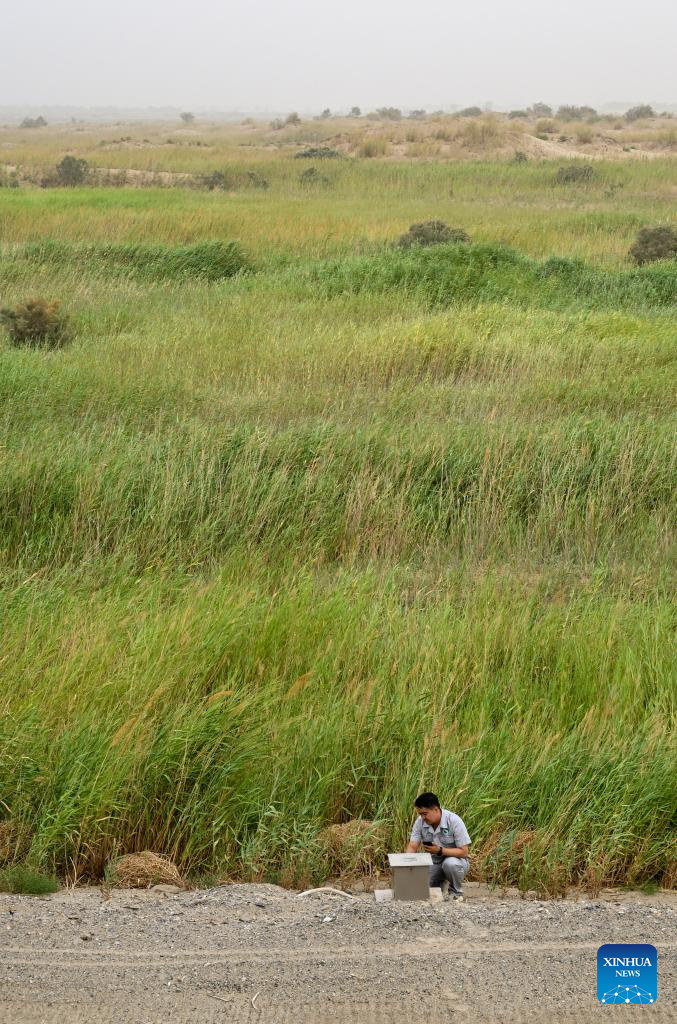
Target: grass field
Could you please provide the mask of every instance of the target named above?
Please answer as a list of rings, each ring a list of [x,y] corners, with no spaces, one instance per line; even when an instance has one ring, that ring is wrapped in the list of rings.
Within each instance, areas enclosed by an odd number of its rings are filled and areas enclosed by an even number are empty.
[[[300,160],[255,149],[233,156],[232,173],[265,169],[269,189],[0,189],[0,305],[37,295],[60,300],[73,325],[72,343],[57,353],[0,346],[0,859],[15,860],[78,877],[100,877],[112,854],[147,848],[172,856],[186,872],[297,883],[324,878],[328,861],[318,829],[356,816],[380,821],[390,847],[403,844],[415,792],[433,787],[467,822],[485,877],[557,893],[566,884],[675,882],[674,599],[676,263],[632,269],[625,256],[640,227],[668,221],[675,197],[675,158],[597,164],[591,183],[556,187],[552,162],[324,160],[328,182],[309,190],[298,182]],[[433,217],[467,229],[474,244],[401,252],[389,245],[413,222]],[[239,242],[247,262],[241,274],[209,281],[209,252],[187,262],[177,248],[214,239]]]

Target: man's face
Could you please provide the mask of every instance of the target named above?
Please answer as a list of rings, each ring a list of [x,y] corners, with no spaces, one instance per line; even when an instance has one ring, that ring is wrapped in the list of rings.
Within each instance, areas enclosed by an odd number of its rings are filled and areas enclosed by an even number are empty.
[[[431,808],[416,808],[417,812],[422,820],[435,829],[441,820],[441,810],[438,806]]]

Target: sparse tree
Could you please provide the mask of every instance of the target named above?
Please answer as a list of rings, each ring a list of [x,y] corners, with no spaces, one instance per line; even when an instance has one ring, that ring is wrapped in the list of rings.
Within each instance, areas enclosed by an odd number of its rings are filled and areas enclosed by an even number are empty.
[[[554,181],[556,185],[577,184],[585,184],[593,181],[595,177],[595,168],[590,164],[568,164],[559,167],[555,176]]]
[[[411,119],[420,120],[426,117],[426,111],[423,109],[417,109],[410,111],[408,117]]]
[[[322,119],[326,119],[331,117],[331,112],[330,108],[326,108],[321,112],[320,117]]]
[[[589,106],[561,105],[557,111],[557,117],[563,120],[583,120],[589,117],[595,117],[597,113],[595,109]]]
[[[57,166],[57,183],[62,186],[73,187],[84,183],[88,172],[88,165],[87,160],[67,154],[60,162]]]
[[[180,118],[185,125],[191,125],[195,120],[195,115],[191,112],[185,111],[180,114]]]
[[[288,125],[296,126],[301,123],[301,119],[298,113],[294,111],[288,114],[285,120],[285,124]]]
[[[46,126],[47,122],[43,116],[41,115],[35,118],[25,117],[19,126],[22,128],[40,128]]]
[[[377,108],[376,113],[380,119],[398,121],[402,119],[402,113],[399,108],[391,107],[380,107],[382,108]]]
[[[629,109],[625,114],[625,119],[630,122],[645,118],[655,117],[655,113],[652,107],[646,103]]]
[[[359,118],[361,115],[361,110],[359,106],[353,106],[350,111],[350,117],[355,117]]]
[[[527,108],[527,112],[530,116],[539,118],[542,117],[548,118],[553,116],[553,111],[551,106],[542,102],[538,102]]]

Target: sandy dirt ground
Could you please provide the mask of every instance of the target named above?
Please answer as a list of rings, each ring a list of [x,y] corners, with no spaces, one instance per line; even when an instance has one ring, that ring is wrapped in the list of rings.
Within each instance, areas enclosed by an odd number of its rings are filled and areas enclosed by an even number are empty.
[[[172,893],[85,888],[62,891],[48,898],[0,895],[0,1024],[127,1024],[275,1022],[301,1024],[392,1024],[397,1021],[562,1022],[676,1020],[677,940],[677,894],[604,893],[598,898],[577,897],[556,901],[525,900],[512,893],[492,893],[468,883],[465,902],[377,904],[373,895],[361,894],[351,898],[321,894],[302,897],[271,885],[229,885],[207,890]],[[601,1006],[596,999],[596,951],[605,942],[650,942],[658,948],[658,1001],[651,1006]]]

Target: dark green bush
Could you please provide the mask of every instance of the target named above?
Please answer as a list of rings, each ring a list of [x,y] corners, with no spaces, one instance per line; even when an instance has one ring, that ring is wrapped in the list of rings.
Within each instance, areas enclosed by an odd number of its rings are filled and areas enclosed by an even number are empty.
[[[294,159],[338,159],[342,158],[342,154],[335,149],[327,146],[310,146],[294,154]]]
[[[86,160],[69,155],[64,156],[64,157],[57,166],[56,171],[57,174],[56,181],[59,186],[71,187],[83,184],[86,179],[88,172],[88,164]]]
[[[25,117],[20,124],[20,128],[28,129],[33,128],[40,128],[46,126],[47,122],[44,117],[40,115],[36,118]]]
[[[571,164],[561,166],[558,168],[554,181],[556,185],[571,184],[582,184],[587,183],[593,180],[595,176],[595,170],[591,164]]]
[[[455,112],[455,116],[462,117],[474,117],[481,116],[483,110],[478,106],[470,106]]]
[[[209,190],[224,190],[227,188],[229,183],[224,172],[222,171],[216,170],[207,175],[203,176],[201,180],[203,185]]]
[[[510,111],[508,115],[509,119],[519,119],[528,117],[527,110],[516,109]]]
[[[642,228],[629,251],[629,258],[639,265],[659,260],[672,260],[677,259],[677,230],[670,226],[665,225],[652,228],[648,227]]]
[[[67,342],[69,334],[67,319],[59,312],[59,302],[52,302],[40,297],[28,299],[13,308],[0,309],[0,321],[7,327],[10,343],[13,347],[60,348]]]
[[[438,219],[411,225],[407,232],[400,236],[396,246],[405,249],[414,246],[429,246],[457,242],[466,243],[470,242],[470,237],[462,228],[452,228]]]
[[[526,153],[518,150],[519,151],[515,151],[513,158],[513,162],[519,164],[528,162],[528,158]]]

